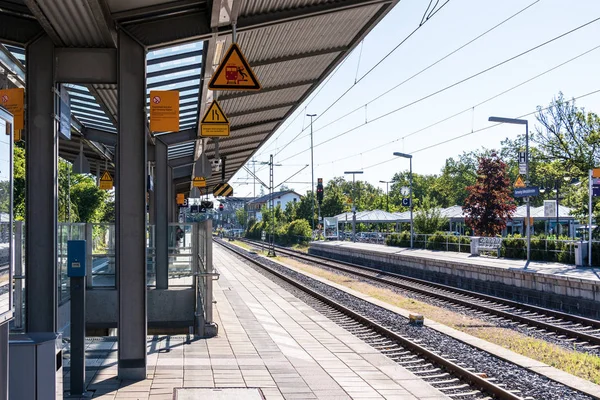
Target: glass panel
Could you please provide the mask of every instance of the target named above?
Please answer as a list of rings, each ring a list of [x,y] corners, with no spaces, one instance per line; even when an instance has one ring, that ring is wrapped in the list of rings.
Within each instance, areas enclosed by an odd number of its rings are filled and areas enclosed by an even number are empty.
[[[169,286],[191,286],[193,283],[193,275],[192,277],[195,245],[193,242],[193,224],[170,224],[168,240],[169,260],[168,274],[169,278]]]
[[[6,130],[6,122],[0,119],[0,314],[11,311],[10,296],[11,285],[10,266],[11,243],[12,233],[12,221],[11,214],[12,210],[11,199],[12,184],[11,183],[11,159],[12,149],[11,136],[5,134]]]
[[[115,270],[115,229],[114,224],[93,224],[92,231],[92,287],[99,287],[112,288],[116,287]]]

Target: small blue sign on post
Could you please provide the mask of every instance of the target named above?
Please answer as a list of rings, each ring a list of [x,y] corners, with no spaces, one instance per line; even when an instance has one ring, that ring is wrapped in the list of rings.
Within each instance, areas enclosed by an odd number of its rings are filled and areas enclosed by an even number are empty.
[[[410,198],[403,198],[402,201],[402,206],[407,207],[411,206],[410,205]]]
[[[70,277],[86,277],[86,240],[69,240],[67,243],[67,275]]]
[[[523,188],[515,188],[514,191],[514,197],[531,197],[538,196],[539,194],[539,187],[527,187]]]

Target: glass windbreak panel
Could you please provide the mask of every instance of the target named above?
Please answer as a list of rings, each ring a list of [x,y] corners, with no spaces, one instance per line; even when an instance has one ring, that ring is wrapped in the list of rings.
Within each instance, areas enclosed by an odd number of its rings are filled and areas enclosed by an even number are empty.
[[[147,254],[147,286],[156,286],[156,258],[155,235],[155,225],[148,225],[147,228],[146,244]]]
[[[169,242],[168,246],[169,254],[169,265],[168,270],[169,286],[191,286],[193,283],[192,269],[195,253],[194,251],[195,247],[193,235],[193,224],[171,224],[169,227]]]
[[[11,274],[10,260],[12,236],[12,206],[11,202],[12,182],[12,162],[11,164],[12,147],[11,136],[5,134],[6,130],[6,122],[0,118],[0,314],[3,314],[11,310],[11,300],[10,296],[11,282]]]
[[[114,224],[94,224],[92,228],[92,283],[93,287],[99,287],[112,288],[116,287],[115,270],[115,228]]]

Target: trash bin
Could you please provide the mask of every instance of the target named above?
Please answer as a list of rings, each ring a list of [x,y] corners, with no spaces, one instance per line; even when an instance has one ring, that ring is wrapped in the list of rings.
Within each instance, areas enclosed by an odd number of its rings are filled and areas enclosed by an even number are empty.
[[[42,333],[11,334],[9,338],[9,399],[27,399],[38,400],[63,399],[62,358],[62,335],[51,332],[40,332]]]
[[[477,256],[478,255],[479,255],[478,249],[479,241],[480,237],[475,236],[470,238],[471,239],[470,246],[471,255]]]
[[[575,265],[578,266],[583,266],[587,265],[588,253],[588,241],[580,241],[575,243]]]

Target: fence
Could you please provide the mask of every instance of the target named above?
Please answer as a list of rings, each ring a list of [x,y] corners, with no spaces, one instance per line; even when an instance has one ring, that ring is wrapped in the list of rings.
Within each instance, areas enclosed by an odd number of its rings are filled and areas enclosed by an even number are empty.
[[[212,268],[212,223],[210,219],[198,223],[178,224],[170,224],[168,228],[168,275],[169,287],[193,287],[197,295],[197,306],[201,307],[201,312],[206,323],[212,323],[212,280],[219,275]],[[86,271],[86,285],[88,289],[116,289],[115,236],[115,224],[77,223],[59,223],[57,235],[57,294],[59,306],[70,300],[70,280],[67,274],[67,241],[72,240],[86,240],[87,248]],[[13,301],[15,312],[12,329],[19,330],[24,328],[25,273],[25,224],[21,221],[16,221],[15,229],[14,297]],[[147,231],[147,286],[153,288],[156,284],[156,255],[155,226],[149,225]]]

